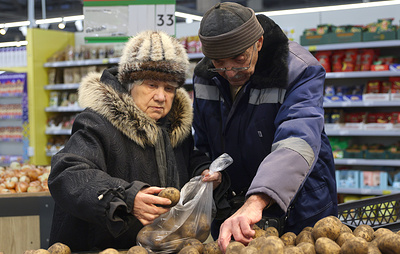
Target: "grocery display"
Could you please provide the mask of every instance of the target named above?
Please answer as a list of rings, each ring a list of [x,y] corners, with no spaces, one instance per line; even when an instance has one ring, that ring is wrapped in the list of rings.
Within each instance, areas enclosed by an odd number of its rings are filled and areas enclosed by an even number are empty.
[[[393,187],[393,181],[400,165],[397,156],[398,142],[392,139],[400,134],[399,130],[398,115],[400,104],[397,87],[400,82],[400,71],[389,67],[398,63],[399,57],[397,51],[400,46],[400,40],[385,40],[387,41],[358,42],[305,46],[312,52],[327,70],[325,88],[324,106],[325,110],[325,129],[330,139],[334,151],[338,189],[338,193],[345,194],[379,195],[400,191],[397,187]],[[380,71],[372,66],[385,65],[384,70]],[[376,179],[372,182],[367,178]],[[385,59],[390,62],[381,62]]]
[[[292,232],[288,232],[280,236],[277,230],[273,227],[262,229],[255,225],[253,227],[255,234],[253,238],[246,246],[239,242],[232,240],[228,245],[225,253],[237,254],[244,253],[344,253],[397,253],[400,247],[400,231],[377,227],[366,224],[356,224],[356,226],[348,225],[350,214],[354,215],[354,211],[348,211],[348,206],[343,209],[339,218],[333,216],[329,216],[321,219],[312,227],[306,227],[297,235]],[[201,254],[222,254],[216,241],[210,240],[203,242],[191,239],[182,239],[178,238],[174,240],[178,246],[176,252],[165,252],[161,250],[155,253]],[[139,253],[141,254],[154,253],[141,246],[133,246],[127,250],[118,250],[113,248],[109,248],[95,252],[91,252],[91,254],[132,254]],[[71,252],[68,246],[61,243],[56,243],[47,249],[42,249],[41,252],[32,252],[36,250],[27,250],[24,254],[39,253],[57,253],[70,254]],[[398,214],[392,214],[391,219],[398,220]],[[157,242],[156,239],[147,238],[146,241]],[[370,220],[370,216],[366,215],[365,220]],[[57,248],[59,252],[50,251]],[[389,222],[379,223],[380,225],[393,222]]]

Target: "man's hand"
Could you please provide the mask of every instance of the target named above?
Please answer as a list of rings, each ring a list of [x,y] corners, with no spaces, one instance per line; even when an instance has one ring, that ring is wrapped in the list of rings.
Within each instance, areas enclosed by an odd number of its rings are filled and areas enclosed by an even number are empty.
[[[213,182],[213,188],[214,190],[218,187],[222,180],[222,174],[220,172],[216,172],[212,174],[211,175],[209,169],[207,169],[203,171],[201,175],[203,176],[202,181],[205,182]]]
[[[263,209],[268,205],[271,200],[271,198],[264,194],[254,194],[248,198],[242,207],[238,210],[222,224],[220,228],[220,232],[218,240],[219,247],[220,247],[224,254],[232,236],[233,236],[235,240],[242,243],[246,245],[252,240],[255,233],[255,231],[251,228],[253,224],[257,223],[261,220],[262,216]]]
[[[149,187],[143,189],[138,192],[136,196],[134,201],[134,205],[132,213],[144,226],[153,223],[153,221],[161,215],[169,211],[171,209],[158,206],[156,205],[162,205],[166,206],[171,204],[170,200],[166,198],[158,197],[157,194],[165,188],[153,187]]]

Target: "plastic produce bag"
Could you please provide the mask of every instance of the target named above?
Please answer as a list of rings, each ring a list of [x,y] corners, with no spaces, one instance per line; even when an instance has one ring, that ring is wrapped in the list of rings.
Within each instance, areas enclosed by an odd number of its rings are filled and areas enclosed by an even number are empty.
[[[207,239],[210,233],[211,223],[215,206],[213,198],[213,182],[201,182],[202,176],[196,176],[183,186],[178,204],[171,208],[170,211],[157,218],[153,223],[142,228],[137,237],[137,244],[146,248],[151,253],[176,253],[182,248],[187,240],[197,239],[202,243]],[[212,162],[209,169],[211,174],[221,171],[230,165],[234,161],[229,155],[225,153]]]

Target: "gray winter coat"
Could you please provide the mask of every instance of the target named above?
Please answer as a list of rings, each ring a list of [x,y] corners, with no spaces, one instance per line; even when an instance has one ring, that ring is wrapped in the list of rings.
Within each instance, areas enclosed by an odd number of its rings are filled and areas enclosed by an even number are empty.
[[[148,186],[160,186],[154,147],[157,136],[157,123],[142,112],[134,103],[129,93],[123,89],[116,77],[118,69],[114,68],[103,72],[102,76],[98,74],[90,74],[82,82],[79,92],[79,103],[85,110],[77,116],[73,124],[72,135],[64,148],[52,158],[52,168],[48,183],[51,194],[55,201],[55,208],[51,232],[50,243],[61,242],[68,245],[73,252],[79,251],[102,250],[110,247],[118,249],[128,249],[136,244],[136,235],[143,226],[131,213],[136,195],[141,188]],[[167,163],[176,163],[181,188],[195,173],[208,168],[210,161],[204,154],[193,150],[193,141],[191,133],[192,113],[191,99],[182,87],[177,90],[172,109],[162,122],[167,129],[175,160]]]

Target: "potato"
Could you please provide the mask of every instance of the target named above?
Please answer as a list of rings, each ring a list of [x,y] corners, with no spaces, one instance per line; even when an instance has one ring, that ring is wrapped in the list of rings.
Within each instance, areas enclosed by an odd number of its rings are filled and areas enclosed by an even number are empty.
[[[177,189],[173,187],[167,187],[158,194],[159,197],[167,198],[172,201],[170,205],[166,205],[165,207],[172,207],[176,205],[179,202],[180,198],[180,191]]]
[[[204,247],[204,246],[201,241],[197,240],[199,239],[192,238],[191,239],[187,239],[183,241],[182,248],[186,247],[187,246],[191,246],[195,247],[198,251],[199,253],[203,253]]]
[[[260,250],[262,246],[265,242],[267,237],[266,236],[262,236],[257,238],[256,238],[250,241],[248,245],[249,246],[251,246],[257,249],[258,250]]]
[[[341,226],[340,230],[340,234],[346,232],[353,233],[352,229],[348,226],[342,223]]]
[[[283,254],[284,244],[280,238],[275,236],[267,236],[265,240],[263,245],[261,246],[260,253],[267,254]]]
[[[117,250],[113,248],[108,248],[100,252],[98,253],[100,254],[119,254],[118,250]]]
[[[378,243],[378,247],[381,252],[387,254],[392,254],[399,253],[400,247],[400,235],[392,233],[390,234],[385,234],[380,237],[379,238]]]
[[[373,239],[379,238],[378,237],[388,233],[393,233],[390,229],[384,228],[378,228],[378,229],[374,231],[373,235]]]
[[[313,238],[316,240],[321,237],[327,237],[332,240],[335,241],[339,235],[342,223],[341,222],[337,217],[332,216],[328,216],[317,221],[313,228],[312,233]]]
[[[134,246],[132,247],[128,250],[127,254],[148,254],[148,252],[144,247],[140,246]]]
[[[365,239],[365,240],[369,242],[373,240],[373,236],[374,230],[371,226],[363,224],[356,227],[353,233],[356,237],[361,237]]]
[[[29,250],[26,250],[22,253],[25,254],[32,254],[36,251],[33,249]],[[2,252],[0,252],[0,254],[5,254]]]
[[[341,254],[368,254],[368,243],[364,238],[358,237],[353,237],[355,238],[348,239],[341,247]]]
[[[315,245],[315,249],[316,253],[321,254],[339,254],[341,250],[340,246],[335,242],[331,239],[327,237],[320,237],[316,240]]]
[[[195,220],[193,220],[189,217],[181,226],[178,231],[178,232],[182,237],[183,238],[196,238],[197,228],[198,225],[197,224]]]
[[[314,236],[313,238],[312,232],[308,231],[301,231],[297,236],[295,240],[295,244],[297,245],[302,242],[308,242],[312,244],[315,244]]]
[[[283,242],[284,242],[285,246],[295,245],[295,241],[297,236],[296,235],[295,233],[291,232],[287,232],[285,233],[280,237]]]
[[[33,254],[50,254],[50,252],[48,250],[44,249],[38,249],[34,251]]]
[[[296,246],[303,250],[301,251],[305,254],[316,254],[315,248],[314,244],[313,244],[306,242],[302,242]]]
[[[217,241],[213,241],[211,242],[210,242],[204,245],[204,249],[203,254],[222,254],[222,251],[220,249]]]
[[[197,249],[193,246],[187,246],[183,248],[177,253],[180,254],[200,254]]]
[[[197,228],[196,237],[200,242],[202,242],[206,241],[210,234],[211,226],[211,218],[208,217],[208,215],[203,213],[199,216]]]
[[[70,250],[69,246],[66,245],[62,243],[58,242],[56,243],[55,243],[48,248],[48,251],[52,254],[71,254],[71,250]]]
[[[382,253],[377,246],[376,246],[369,244],[368,245],[368,254],[382,254]]]
[[[153,226],[149,225],[147,225],[140,230],[137,235],[137,242],[145,246],[152,246],[153,244],[153,239],[155,238],[155,234]]]
[[[301,248],[300,248],[296,246],[287,246],[285,247],[284,248],[284,254],[304,254]]]
[[[353,233],[345,232],[341,234],[340,234],[338,238],[336,239],[336,243],[340,246],[342,246],[346,241],[355,237]]]
[[[239,254],[258,254],[259,252],[259,250],[253,246],[246,246],[246,247],[240,250]]]
[[[279,237],[279,233],[277,229],[274,227],[269,227],[265,229],[265,236],[275,236]]]
[[[239,254],[241,250],[241,249],[245,248],[245,245],[240,242],[235,241],[231,241],[228,245],[226,249],[225,254]]]
[[[301,231],[310,231],[310,233],[313,229],[314,228],[309,226],[302,229],[304,230]]]
[[[266,231],[260,228],[258,225],[254,224],[253,223],[252,228],[255,232],[255,236],[254,234],[253,239],[263,236],[266,234]]]

